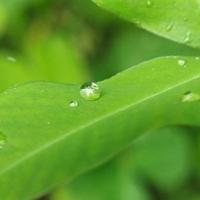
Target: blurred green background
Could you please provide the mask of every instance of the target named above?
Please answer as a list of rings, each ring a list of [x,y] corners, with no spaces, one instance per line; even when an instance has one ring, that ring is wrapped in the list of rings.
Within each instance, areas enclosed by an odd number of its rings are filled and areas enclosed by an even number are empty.
[[[200,51],[173,42],[159,37],[138,28],[134,25],[122,20],[111,14],[99,8],[89,0],[0,0],[0,92],[8,88],[27,81],[44,80],[65,83],[81,83],[91,80],[99,81],[109,77],[127,68],[146,60],[160,56],[174,55],[199,56]],[[200,138],[198,134],[198,129],[187,127],[168,127],[149,134],[135,142],[132,146],[125,150],[115,159],[77,178],[71,184],[63,183],[41,199],[56,200],[155,200],[159,199],[182,200],[200,200]]]

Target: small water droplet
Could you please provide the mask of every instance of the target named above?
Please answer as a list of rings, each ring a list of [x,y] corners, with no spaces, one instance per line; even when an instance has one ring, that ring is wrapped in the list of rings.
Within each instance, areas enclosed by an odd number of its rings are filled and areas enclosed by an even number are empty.
[[[189,91],[185,93],[184,94],[182,98],[182,102],[189,102],[200,101],[200,94],[194,93],[190,91]]]
[[[191,41],[191,32],[189,32],[191,31],[187,32],[185,38],[184,37],[184,42],[187,43]]]
[[[7,60],[11,62],[16,62],[16,58],[12,57],[13,56],[9,56],[8,55]]]
[[[151,0],[147,0],[146,5],[148,6],[146,7],[151,7],[152,5],[152,1]]]
[[[6,143],[6,137],[1,131],[0,133],[0,149],[2,149]]]
[[[74,108],[78,107],[79,104],[77,103],[79,102],[74,100],[69,102],[69,106],[72,108]]]
[[[169,32],[173,29],[173,24],[171,23],[166,27],[166,31]]]
[[[96,83],[92,82],[88,82],[90,83],[86,83],[81,86],[80,91],[81,96],[86,100],[92,101],[95,100],[99,99],[101,95],[101,91],[99,87]]]
[[[200,60],[200,57],[196,56],[198,57],[195,57],[195,60]]]
[[[187,64],[186,60],[182,59],[179,59],[178,61],[178,65],[184,67],[186,67],[186,62]]]
[[[46,123],[49,125],[52,123],[49,121]]]

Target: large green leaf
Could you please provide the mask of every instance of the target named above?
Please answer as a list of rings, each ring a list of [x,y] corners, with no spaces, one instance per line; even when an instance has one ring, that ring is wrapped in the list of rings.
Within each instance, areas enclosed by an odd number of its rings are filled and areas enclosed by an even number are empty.
[[[200,1],[198,0],[144,0],[92,0],[100,6],[115,13],[124,18],[130,21],[135,23],[139,26],[157,34],[170,39],[181,43],[185,43],[194,47],[200,47],[200,31],[199,27],[200,21]]]
[[[7,138],[6,143],[0,153],[0,198],[5,200],[28,199],[41,194],[47,191],[55,185],[60,182],[67,179],[69,181],[75,176],[88,170],[104,162],[132,143],[134,139],[146,132],[167,125],[177,124],[199,126],[200,124],[200,118],[198,114],[200,109],[200,103],[198,97],[200,90],[199,86],[200,82],[200,61],[196,58],[187,58],[168,57],[157,59],[141,64],[100,83],[99,84],[102,89],[102,96],[98,101],[90,102],[81,98],[79,94],[79,85],[69,85],[44,82],[35,82],[27,84],[8,90],[0,95],[0,130]],[[80,103],[77,108],[68,107],[71,100],[76,100]],[[188,96],[184,96],[186,91]]]

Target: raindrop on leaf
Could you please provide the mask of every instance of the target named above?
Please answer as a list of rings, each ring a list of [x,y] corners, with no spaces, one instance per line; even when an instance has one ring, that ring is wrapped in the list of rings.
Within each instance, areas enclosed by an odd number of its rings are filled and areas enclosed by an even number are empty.
[[[169,32],[173,29],[173,24],[172,23],[170,24],[166,27],[166,31]]]
[[[99,87],[96,83],[92,82],[88,82],[90,83],[86,83],[81,86],[80,91],[81,96],[86,100],[91,101],[99,99],[101,95],[101,91]]]
[[[69,103],[69,107],[74,108],[78,107],[79,103],[78,105],[78,101],[72,100],[74,101],[70,101]]]
[[[152,1],[151,0],[147,0],[146,5],[148,6],[146,7],[151,7],[152,5]]]
[[[184,43],[189,43],[191,40],[191,32],[189,30],[186,34],[185,38],[184,39]]]
[[[185,93],[184,94],[182,98],[182,102],[189,102],[200,101],[200,94],[191,92],[192,91],[189,91]]]
[[[178,65],[184,67],[186,67],[186,63],[187,63],[185,59],[179,59],[178,61]]]

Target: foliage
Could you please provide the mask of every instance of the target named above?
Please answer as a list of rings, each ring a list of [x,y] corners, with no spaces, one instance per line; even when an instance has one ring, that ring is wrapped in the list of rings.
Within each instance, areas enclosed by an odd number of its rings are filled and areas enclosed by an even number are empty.
[[[44,195],[46,200],[128,200],[132,199],[143,200],[164,199],[177,200],[199,199],[200,178],[199,151],[200,141],[199,130],[200,118],[198,114],[200,110],[200,61],[199,18],[199,1],[194,0],[188,1],[176,0],[170,1],[152,0],[92,0],[67,0],[49,1],[1,0],[0,5],[0,121],[0,199],[7,200],[24,200],[38,198]],[[102,92],[101,98],[95,101],[87,101],[80,96],[79,92],[82,82],[97,80]],[[71,101],[78,101],[78,106],[73,108],[69,106]],[[112,11],[114,15],[104,10]],[[104,9],[98,8],[95,3]]]

